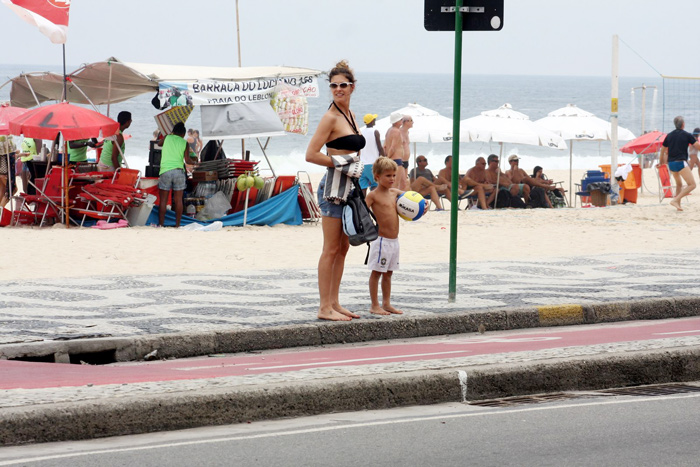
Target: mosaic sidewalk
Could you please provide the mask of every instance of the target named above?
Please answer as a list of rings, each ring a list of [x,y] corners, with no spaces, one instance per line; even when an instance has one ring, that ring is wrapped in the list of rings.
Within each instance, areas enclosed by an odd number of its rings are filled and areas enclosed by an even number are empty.
[[[315,268],[218,274],[121,276],[6,282],[0,292],[0,344],[58,339],[71,339],[91,337],[121,337],[179,332],[243,329],[314,323],[318,300]],[[405,264],[393,277],[392,302],[411,316],[424,316],[457,311],[476,311],[521,306],[598,303],[636,299],[700,295],[700,250],[675,256],[663,254],[586,256],[566,259],[551,259],[534,262],[502,261],[472,263],[458,268],[457,299],[453,304],[447,302],[448,264]],[[364,267],[347,266],[341,289],[341,301],[350,310],[360,313],[364,319],[387,319],[368,314],[368,272]]]

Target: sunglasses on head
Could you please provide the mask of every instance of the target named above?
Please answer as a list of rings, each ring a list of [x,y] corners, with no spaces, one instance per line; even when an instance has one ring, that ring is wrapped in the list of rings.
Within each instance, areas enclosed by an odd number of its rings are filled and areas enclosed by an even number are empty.
[[[339,89],[346,89],[347,87],[352,85],[354,83],[349,82],[345,82],[339,83],[332,82],[328,84],[331,89],[341,88]]]

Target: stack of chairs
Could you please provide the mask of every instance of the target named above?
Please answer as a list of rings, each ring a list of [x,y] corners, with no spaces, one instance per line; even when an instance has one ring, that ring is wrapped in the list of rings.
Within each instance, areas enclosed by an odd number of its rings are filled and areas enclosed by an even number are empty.
[[[37,179],[37,184],[32,184],[36,190],[37,194],[33,195],[22,193],[13,197],[18,203],[17,207],[13,210],[10,225],[29,224],[37,224],[41,227],[51,221],[54,222],[63,213],[62,204],[63,190],[63,169],[60,167],[53,167],[44,179]]]
[[[80,225],[82,226],[88,217],[99,220],[125,219],[130,207],[141,205],[146,199],[147,194],[137,188],[140,177],[140,171],[133,169],[120,168],[116,171],[112,180],[86,185],[81,189],[80,199],[87,203],[85,207],[76,211],[83,215]]]

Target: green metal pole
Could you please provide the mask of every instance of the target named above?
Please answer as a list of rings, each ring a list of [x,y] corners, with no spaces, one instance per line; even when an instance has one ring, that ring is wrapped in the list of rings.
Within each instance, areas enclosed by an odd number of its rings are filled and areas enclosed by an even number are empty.
[[[454,70],[453,111],[453,127],[451,193],[452,203],[451,202],[450,246],[449,287],[448,298],[448,302],[455,302],[456,297],[457,247],[458,217],[458,202],[459,196],[458,192],[459,180],[459,155],[461,103],[462,27],[462,13],[459,11],[462,6],[462,0],[456,0],[455,25],[455,47]]]

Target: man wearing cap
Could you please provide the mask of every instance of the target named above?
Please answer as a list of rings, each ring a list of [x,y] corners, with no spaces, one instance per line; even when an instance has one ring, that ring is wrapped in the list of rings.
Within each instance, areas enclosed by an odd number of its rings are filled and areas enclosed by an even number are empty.
[[[403,115],[397,112],[390,114],[390,122],[391,126],[388,130],[385,136],[385,144],[384,148],[386,156],[395,161],[398,167],[395,187],[403,191],[408,190],[408,182],[406,169],[403,165],[404,147],[402,135],[400,130],[402,123]]]
[[[700,176],[700,161],[698,158],[698,150],[693,145],[689,145],[688,151],[689,159],[689,168],[691,169],[691,173],[694,167],[698,167],[698,173]],[[692,134],[695,138],[696,142],[700,134],[700,128],[695,128]]]
[[[500,171],[499,164],[499,156],[492,154],[487,157],[487,167],[485,173],[487,183],[499,186],[499,190],[509,192],[510,196],[510,206],[500,206],[497,199],[495,203],[497,207],[506,207],[525,208],[527,203],[529,202],[530,188],[528,185],[523,183],[519,184],[514,183],[506,174]],[[523,203],[521,198],[525,199]]]
[[[681,212],[681,199],[689,194],[695,189],[696,185],[694,178],[687,162],[688,158],[688,145],[692,146],[700,150],[700,144],[694,136],[684,130],[685,124],[683,116],[676,116],[673,121],[676,129],[668,134],[664,140],[661,150],[659,165],[663,165],[668,163],[668,169],[673,176],[676,183],[676,196],[668,203]],[[682,187],[684,179],[686,183],[686,187]]]
[[[542,180],[530,177],[524,170],[519,167],[519,162],[520,158],[514,154],[507,158],[511,168],[505,172],[513,184],[524,185],[529,188],[529,194],[526,200],[532,207],[537,207],[541,208],[552,207],[548,202],[546,191],[556,189],[553,185],[548,184]]]
[[[374,128],[378,114],[366,114],[363,119],[366,127],[361,130],[361,134],[364,136],[366,143],[365,147],[360,151],[360,158],[364,166],[362,174],[358,182],[366,195],[367,188],[373,189],[378,186],[373,176],[372,170],[372,166],[379,156],[385,156],[384,149],[382,146],[379,132]]]
[[[411,170],[409,177],[411,182],[410,189],[417,192],[423,196],[430,196],[431,201],[436,204],[436,211],[442,211],[443,207],[440,200],[440,195],[444,195],[449,196],[449,191],[446,184],[437,184],[437,179],[433,174],[431,170],[427,168],[428,163],[427,159],[423,154],[416,158],[417,167]]]

